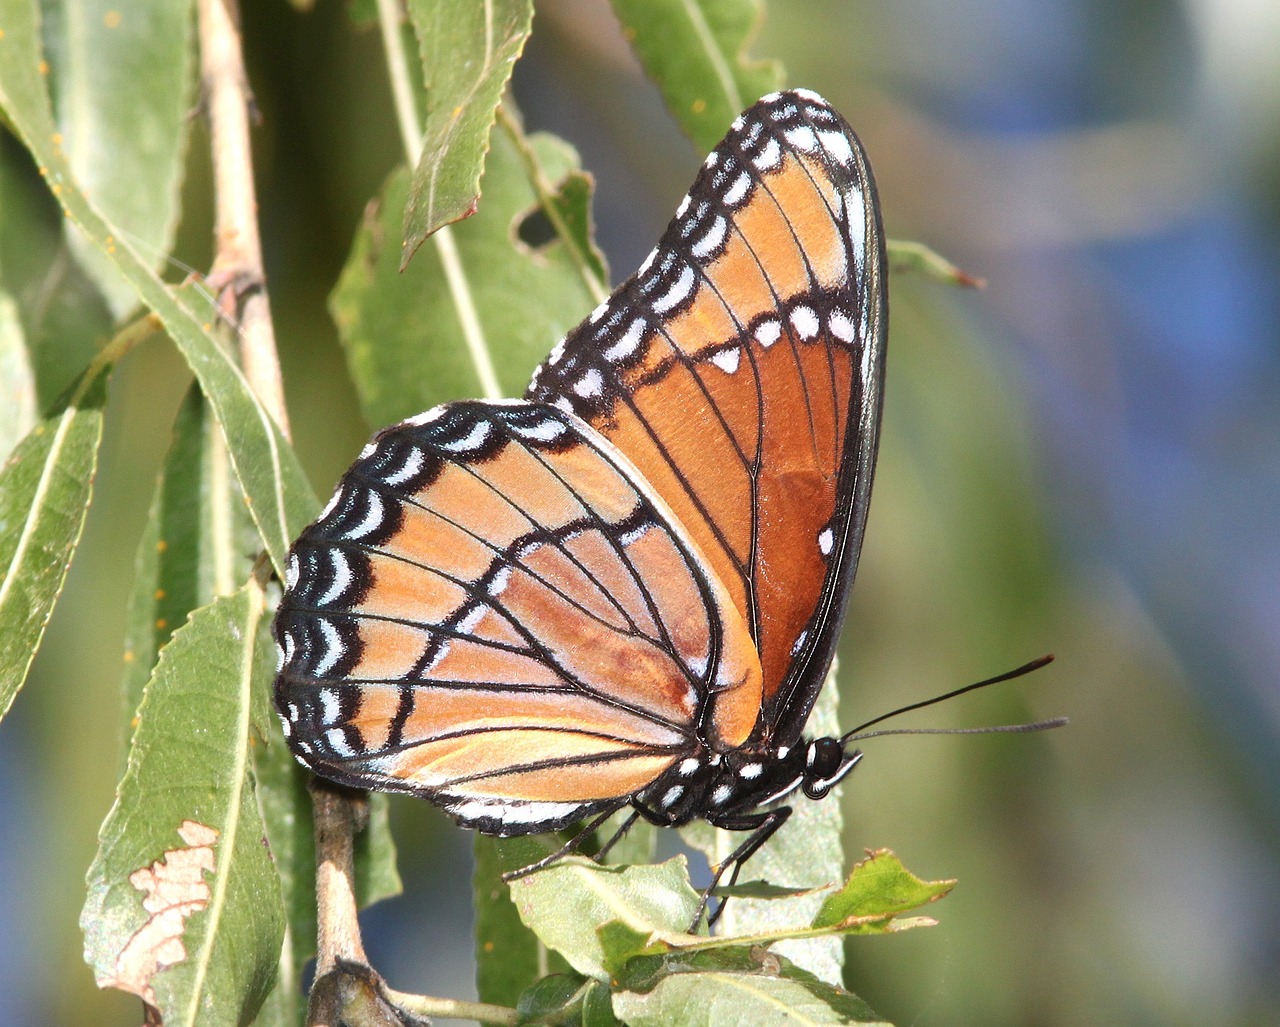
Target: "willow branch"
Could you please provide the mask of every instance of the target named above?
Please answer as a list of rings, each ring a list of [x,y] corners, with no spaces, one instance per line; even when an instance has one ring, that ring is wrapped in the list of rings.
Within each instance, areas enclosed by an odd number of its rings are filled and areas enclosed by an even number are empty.
[[[228,314],[239,329],[242,366],[252,389],[287,437],[289,429],[262,257],[249,131],[251,100],[243,59],[236,0],[199,0],[199,29],[203,94],[209,120],[215,191],[215,256],[210,276]]]

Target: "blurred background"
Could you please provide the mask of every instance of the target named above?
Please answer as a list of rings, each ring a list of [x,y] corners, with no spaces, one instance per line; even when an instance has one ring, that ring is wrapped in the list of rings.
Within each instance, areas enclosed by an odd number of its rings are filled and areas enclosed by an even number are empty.
[[[969,726],[1068,714],[1071,727],[1042,736],[879,740],[842,790],[848,852],[887,845],[921,876],[959,878],[933,930],[849,942],[847,983],[883,1015],[900,1024],[1272,1024],[1280,1022],[1280,249],[1280,5],[1239,0],[973,0],[790,0],[770,8],[751,52],[784,60],[788,83],[822,91],[860,132],[875,168],[890,236],[923,241],[990,284],[978,293],[901,275],[893,280],[888,396],[875,500],[841,656],[842,716],[847,725],[1053,651],[1058,662],[1033,677],[914,716],[920,726]],[[150,490],[187,374],[162,345],[135,353],[114,380],[97,495],[79,555],[29,684],[1,727],[0,990],[10,1024],[137,1024],[137,1002],[94,989],[76,923],[97,828],[111,803],[119,758],[117,699],[125,597]],[[306,13],[281,2],[243,5],[250,74],[263,121],[255,137],[265,249],[297,447],[322,496],[366,439],[325,305],[363,208],[400,155],[376,28],[352,26],[345,4],[325,0]],[[597,181],[596,228],[617,282],[654,244],[702,158],[680,135],[633,60],[606,4],[558,0],[543,3],[513,91],[528,124],[573,141]],[[394,801],[407,894],[364,914],[372,959],[397,988],[469,996],[469,837],[419,802]],[[210,263],[207,136],[195,125],[178,257],[198,269]]]

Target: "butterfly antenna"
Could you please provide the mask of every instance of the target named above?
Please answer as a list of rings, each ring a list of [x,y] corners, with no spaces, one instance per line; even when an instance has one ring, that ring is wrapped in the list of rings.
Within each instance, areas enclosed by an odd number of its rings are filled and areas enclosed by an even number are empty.
[[[945,701],[975,690],[1020,677],[1046,666],[1054,660],[1053,654],[1048,654],[1002,674],[970,684],[935,697],[901,707],[872,719],[846,733],[841,739],[842,743],[862,740],[867,738],[901,734],[966,734],[1011,733],[1045,730],[1062,726],[1067,723],[1067,718],[1058,718],[1027,724],[964,729],[899,729],[866,733],[866,729],[891,718]]]

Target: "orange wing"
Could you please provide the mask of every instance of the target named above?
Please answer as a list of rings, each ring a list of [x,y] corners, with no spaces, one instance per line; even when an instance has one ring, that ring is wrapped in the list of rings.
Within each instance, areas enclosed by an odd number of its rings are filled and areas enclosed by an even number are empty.
[[[691,750],[700,735],[723,752],[743,744],[754,724],[760,701],[760,668],[747,630],[731,601],[661,499],[622,455],[579,420],[553,408],[519,401],[503,404],[468,402],[442,406],[381,433],[343,477],[327,510],[292,547],[286,591],[274,624],[282,660],[275,702],[294,752],[318,774],[360,787],[413,792],[438,802],[461,823],[497,834],[547,831],[627,800]]]
[[[874,185],[861,145],[840,115],[813,92],[798,91],[767,96],[743,114],[707,160],[680,209],[647,262],[558,347],[534,376],[527,396],[578,414],[627,455],[675,512],[733,598],[757,645],[763,670],[764,701],[755,739],[789,746],[798,738],[833,656],[866,521],[880,420],[887,315],[884,246]]]

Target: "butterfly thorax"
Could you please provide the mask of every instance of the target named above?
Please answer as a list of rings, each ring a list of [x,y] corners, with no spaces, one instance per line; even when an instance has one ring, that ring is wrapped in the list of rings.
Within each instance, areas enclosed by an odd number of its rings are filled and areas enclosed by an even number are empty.
[[[757,749],[744,747],[720,754],[703,745],[669,769],[637,797],[634,804],[647,819],[663,826],[681,826],[697,818],[715,823],[749,814],[800,789],[811,799],[820,799],[862,759],[861,751],[846,751],[840,740],[826,737],[801,740],[797,745]]]

